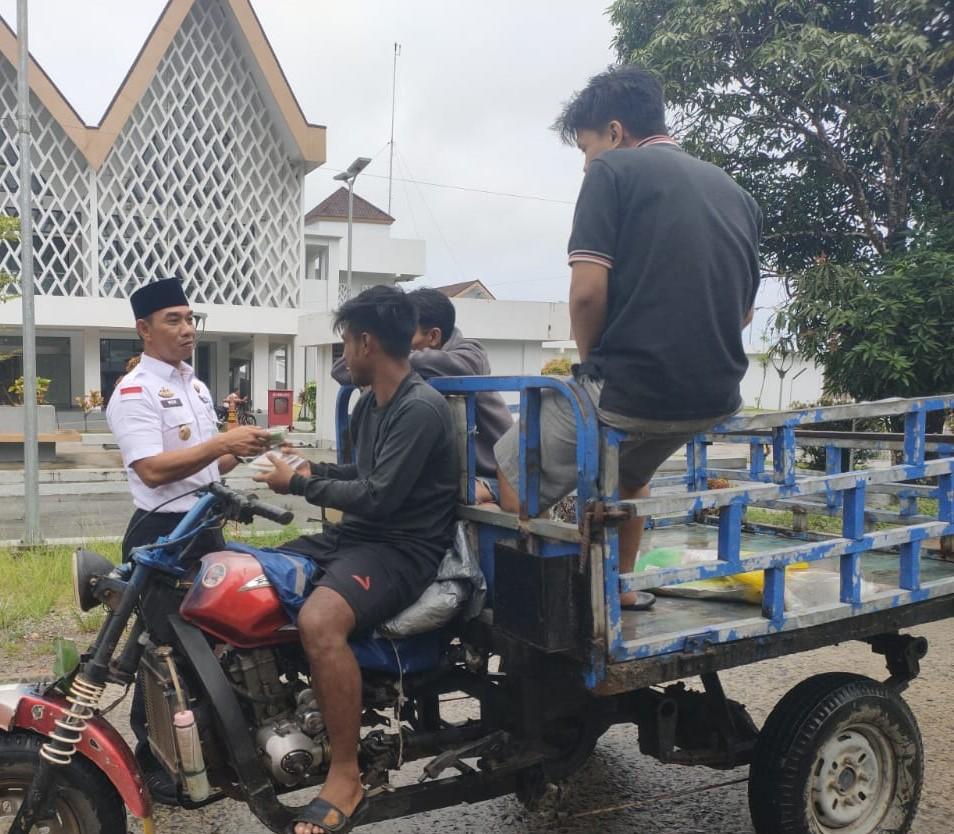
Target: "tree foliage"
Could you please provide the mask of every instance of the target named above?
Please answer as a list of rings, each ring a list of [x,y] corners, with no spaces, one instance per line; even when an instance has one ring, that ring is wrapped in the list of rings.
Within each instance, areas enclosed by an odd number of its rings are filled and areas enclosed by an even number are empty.
[[[873,263],[862,261],[851,266],[822,261],[792,278],[792,299],[778,317],[777,329],[792,331],[799,351],[818,360],[825,368],[827,389],[861,399],[875,399],[886,395],[913,396],[954,391],[954,221],[953,216],[932,232],[922,231],[906,251]]]
[[[570,376],[572,372],[572,359],[568,357],[553,357],[545,363],[541,370],[541,375]]]
[[[9,243],[15,242],[19,240],[19,231],[20,227],[19,218],[7,215],[0,214],[0,242]],[[0,303],[19,297],[17,295],[11,294],[7,291],[9,286],[16,283],[16,277],[0,270]]]
[[[954,40],[950,8],[929,0],[615,0],[610,13],[617,30],[615,45],[621,59],[649,67],[663,78],[668,101],[675,108],[678,134],[688,149],[726,168],[758,200],[765,214],[765,252],[771,266],[785,272],[806,268],[819,256],[842,264],[902,246],[919,204],[954,212]]]
[[[764,212],[763,256],[767,267],[781,277],[790,301],[776,321],[780,351],[795,349],[824,365],[828,392],[861,398],[954,391],[954,341],[950,322],[954,306],[954,238],[948,230],[954,215],[954,14],[951,6],[928,0],[615,0],[610,8],[619,58],[657,71],[664,83],[675,132],[686,149],[723,167],[756,197]]]

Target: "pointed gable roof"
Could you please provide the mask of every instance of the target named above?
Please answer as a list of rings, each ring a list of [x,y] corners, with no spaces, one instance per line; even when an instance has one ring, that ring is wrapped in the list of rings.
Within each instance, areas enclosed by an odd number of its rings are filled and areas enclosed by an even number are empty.
[[[433,288],[450,298],[473,298],[485,300],[496,300],[495,295],[478,279],[457,283]]]
[[[98,125],[87,126],[39,64],[30,56],[28,76],[30,89],[72,140],[94,170],[99,169],[154,76],[159,64],[194,4],[204,0],[169,0]],[[264,92],[271,96],[300,157],[310,170],[326,161],[326,127],[307,121],[256,15],[249,0],[218,0],[230,14],[237,32],[245,42]],[[0,52],[16,67],[18,63],[18,47],[15,33],[4,19],[0,16]]]
[[[321,220],[346,221],[348,217],[348,191],[347,187],[341,187],[307,213],[304,221],[306,225]],[[353,202],[353,222],[391,225],[395,222],[394,218],[368,201],[354,193]]]

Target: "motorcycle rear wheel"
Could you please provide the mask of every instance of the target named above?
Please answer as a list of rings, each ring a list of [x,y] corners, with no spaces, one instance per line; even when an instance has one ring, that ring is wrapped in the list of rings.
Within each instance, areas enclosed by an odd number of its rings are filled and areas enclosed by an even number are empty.
[[[115,834],[126,831],[126,809],[112,785],[92,763],[77,754],[69,766],[57,768],[54,808],[54,813],[34,826],[32,834]],[[44,739],[34,734],[0,732],[0,834],[6,834],[13,821],[39,762],[39,751]]]

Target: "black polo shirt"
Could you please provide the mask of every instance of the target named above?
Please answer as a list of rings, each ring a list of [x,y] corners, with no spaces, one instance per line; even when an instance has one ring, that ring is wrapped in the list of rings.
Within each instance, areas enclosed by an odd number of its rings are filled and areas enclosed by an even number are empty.
[[[607,318],[604,333],[588,359],[604,382],[600,408],[633,417],[667,420],[692,420],[731,414],[741,406],[739,384],[747,368],[741,333],[743,318],[753,304],[760,279],[758,247],[762,215],[754,199],[720,168],[692,157],[669,140],[657,140],[638,148],[610,150],[591,162],[578,197],[569,245],[569,262],[592,261],[609,267]]]

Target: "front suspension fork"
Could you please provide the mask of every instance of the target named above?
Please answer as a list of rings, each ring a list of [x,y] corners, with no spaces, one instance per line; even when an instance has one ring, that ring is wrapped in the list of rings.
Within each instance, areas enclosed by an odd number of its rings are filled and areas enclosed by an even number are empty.
[[[88,721],[96,713],[108,676],[109,664],[152,570],[138,564],[133,572],[118,608],[109,616],[98,637],[93,656],[73,679],[67,698],[69,707],[63,717],[55,721],[55,730],[41,747],[38,767],[10,828],[8,834],[29,834],[45,810],[54,787],[57,769],[70,765],[85,731]]]

